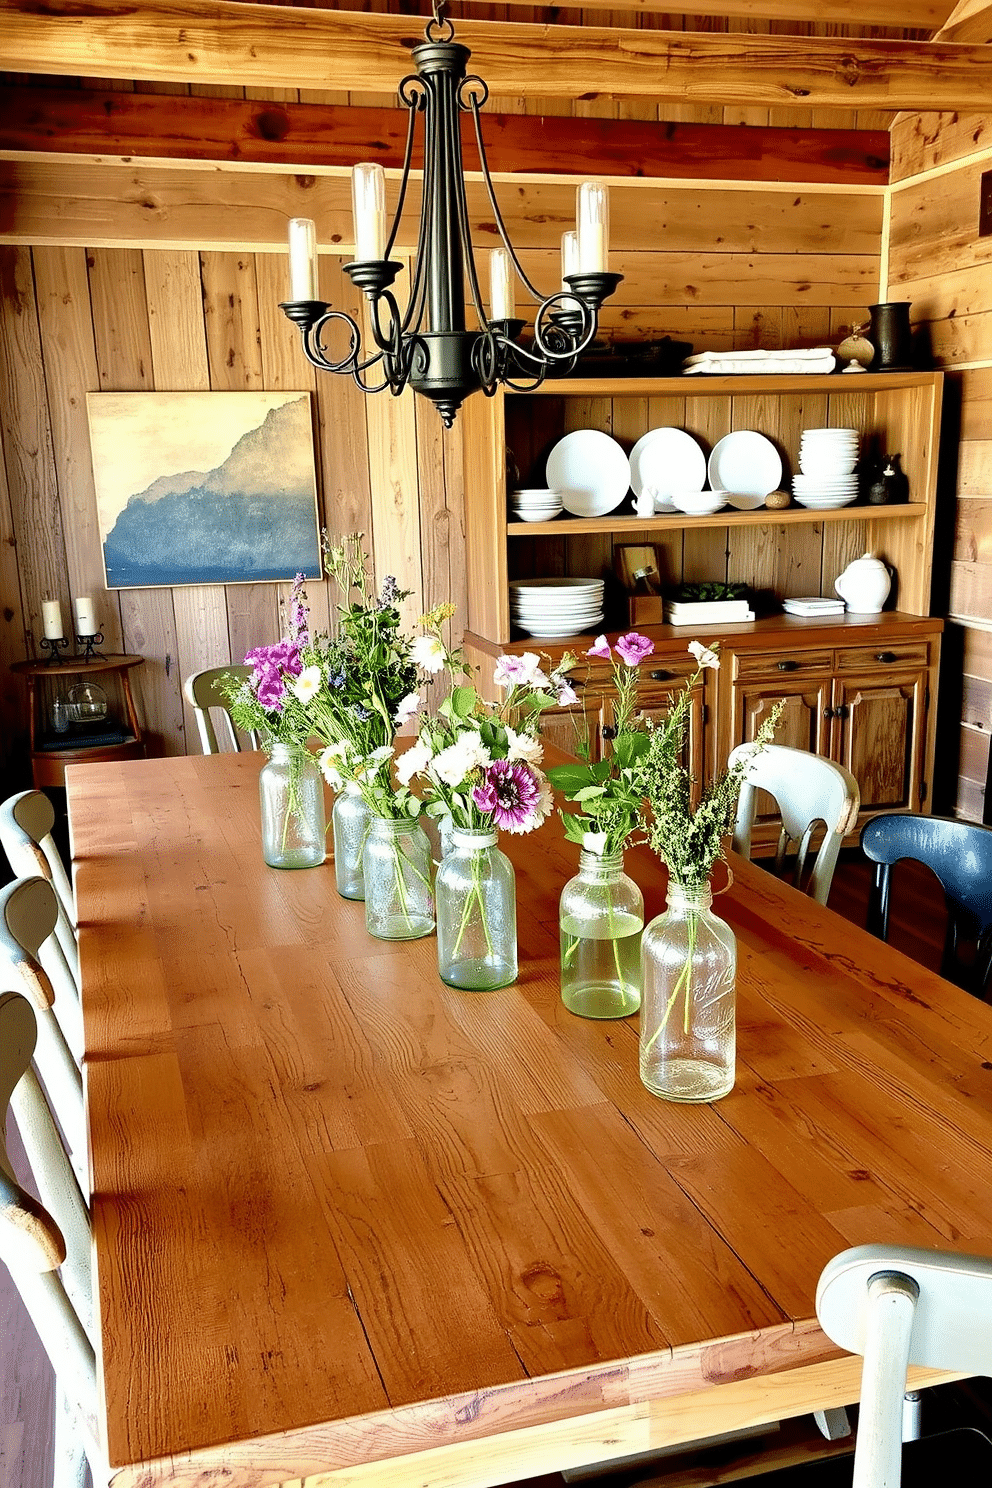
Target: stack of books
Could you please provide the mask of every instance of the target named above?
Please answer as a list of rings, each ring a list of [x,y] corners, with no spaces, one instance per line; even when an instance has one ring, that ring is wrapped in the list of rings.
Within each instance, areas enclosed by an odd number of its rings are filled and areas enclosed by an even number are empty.
[[[797,616],[821,618],[845,613],[846,607],[843,600],[816,596],[785,599],[782,606],[786,613]]]

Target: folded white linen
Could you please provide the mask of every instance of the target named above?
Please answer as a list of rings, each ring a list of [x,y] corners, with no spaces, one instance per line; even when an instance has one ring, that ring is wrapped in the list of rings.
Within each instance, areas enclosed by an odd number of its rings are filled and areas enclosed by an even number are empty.
[[[818,360],[796,358],[790,359],[762,359],[748,360],[743,357],[714,360],[704,359],[693,365],[685,365],[683,369],[685,375],[703,374],[750,375],[765,373],[797,375],[834,372],[836,360],[831,354]]]
[[[809,349],[753,350],[738,350],[723,352],[713,351],[692,355],[685,359],[683,366],[689,366],[703,361],[752,360],[821,360],[834,354],[830,347],[818,347]]]

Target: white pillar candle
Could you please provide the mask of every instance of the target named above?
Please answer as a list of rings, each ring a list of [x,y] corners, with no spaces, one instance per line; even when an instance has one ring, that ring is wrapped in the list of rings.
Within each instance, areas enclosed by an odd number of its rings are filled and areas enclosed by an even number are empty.
[[[584,273],[608,271],[609,208],[608,188],[600,182],[590,181],[581,184],[577,192],[577,223],[579,271]]]
[[[579,272],[578,263],[578,242],[577,235],[573,230],[563,234],[561,241],[561,262],[562,288],[567,291],[571,289],[567,282],[568,276]],[[580,302],[570,294],[562,306],[566,310],[579,310]]]
[[[490,256],[490,283],[491,315],[493,320],[511,320],[516,318],[515,287],[510,257],[505,249],[493,250]]]
[[[93,602],[90,597],[80,597],[75,600],[74,605],[76,620],[76,636],[85,637],[95,635],[98,630],[95,618],[95,611]]]
[[[318,300],[316,235],[315,224],[311,219],[294,218],[290,220],[288,234],[289,252],[290,288],[289,296],[290,302]]]
[[[374,163],[359,163],[352,170],[352,188],[353,210],[356,245],[355,260],[359,262],[385,259],[385,197],[384,174],[382,167]]]
[[[64,639],[64,630],[60,602],[56,600],[50,600],[42,602],[42,612],[44,635],[47,640]]]

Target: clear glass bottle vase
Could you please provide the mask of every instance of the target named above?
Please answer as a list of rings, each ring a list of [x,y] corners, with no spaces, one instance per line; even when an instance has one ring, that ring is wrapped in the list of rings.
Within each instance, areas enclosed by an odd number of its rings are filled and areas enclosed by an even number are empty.
[[[736,940],[729,926],[711,911],[712,895],[709,883],[689,887],[669,880],[667,909],[646,927],[642,941],[643,990],[640,1024],[640,1078],[651,1092],[670,1101],[709,1102],[727,1095],[734,1085],[736,1043],[735,1006]]]
[[[641,1002],[641,938],[644,922],[643,896],[637,885],[623,871],[623,853],[599,855],[584,849],[580,852],[579,873],[566,884],[560,898],[559,917],[561,957],[560,976],[561,997],[566,1009],[580,1016],[597,1019],[623,1018],[637,1011]]]
[[[429,840],[417,820],[384,818],[372,815],[363,853],[366,929],[375,938],[387,940],[417,939],[430,934],[434,928],[434,900],[431,879],[431,857]]]
[[[496,831],[453,827],[450,833],[450,844],[437,873],[436,890],[439,976],[450,986],[472,991],[489,991],[512,984],[517,978],[517,950],[515,876],[512,864],[498,847]]]
[[[371,814],[356,784],[348,782],[335,798],[332,813],[332,824],[336,885],[338,893],[345,898],[358,901],[365,900],[365,888],[363,866],[363,853],[370,826]]]
[[[271,753],[259,776],[262,848],[264,862],[275,868],[286,869],[307,868],[322,864],[326,854],[326,825],[322,777],[312,756],[305,750],[275,741],[271,746]]]

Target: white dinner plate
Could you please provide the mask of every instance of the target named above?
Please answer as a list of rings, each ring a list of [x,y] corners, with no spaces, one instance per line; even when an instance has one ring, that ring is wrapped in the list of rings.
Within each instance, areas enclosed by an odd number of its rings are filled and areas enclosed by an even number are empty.
[[[706,476],[706,459],[701,447],[692,435],[677,427],[660,427],[648,431],[634,446],[629,457],[631,489],[638,498],[648,489],[653,492],[657,511],[659,499],[668,501],[677,491],[698,491],[702,489]]]
[[[518,622],[518,628],[537,638],[558,639],[579,634],[593,634],[605,618],[601,611],[588,622],[558,626],[550,625],[540,626],[536,624],[526,625]]]
[[[571,514],[582,517],[594,517],[604,515],[613,510],[624,500],[630,487],[630,462],[621,445],[609,435],[597,430],[576,430],[563,437],[551,450],[546,465],[546,476],[550,487],[558,491],[563,505]]]
[[[718,441],[709,458],[708,473],[711,487],[745,494],[765,496],[779,487],[782,474],[782,463],[774,444],[759,432],[743,430],[731,433]]]
[[[509,587],[512,592],[519,594],[531,593],[544,595],[549,590],[557,590],[563,592],[575,592],[581,590],[594,591],[602,593],[605,580],[582,577],[537,577],[525,579],[509,580]]]

